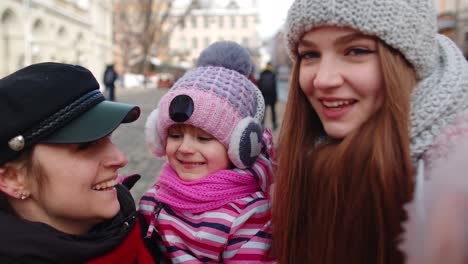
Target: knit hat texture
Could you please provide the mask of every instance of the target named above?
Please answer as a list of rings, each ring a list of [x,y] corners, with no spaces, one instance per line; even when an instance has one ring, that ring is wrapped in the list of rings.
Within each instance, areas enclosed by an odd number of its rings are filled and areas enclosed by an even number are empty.
[[[304,33],[314,28],[329,25],[350,27],[369,35],[376,36],[390,46],[401,52],[406,59],[412,64],[420,80],[431,73],[436,62],[437,54],[437,44],[435,38],[437,32],[436,13],[433,0],[295,0],[289,10],[285,26],[285,37],[288,53],[293,60],[297,59],[297,45]]]
[[[165,149],[168,128],[175,124],[185,124],[200,128],[214,136],[218,140],[231,152],[238,152],[242,146],[233,147],[232,144],[240,145],[243,136],[251,137],[245,130],[248,127],[256,127],[256,133],[259,141],[263,132],[260,125],[264,112],[264,100],[258,88],[247,78],[253,68],[248,51],[234,42],[222,41],[211,45],[202,52],[197,62],[197,67],[187,73],[177,81],[171,89],[161,98],[158,108],[152,112],[148,118],[146,126],[146,139],[151,152],[158,157],[166,156]],[[233,161],[234,153],[228,153],[236,166],[240,165]],[[256,148],[255,153],[260,151],[260,146],[253,144]],[[245,145],[250,148],[250,144]]]

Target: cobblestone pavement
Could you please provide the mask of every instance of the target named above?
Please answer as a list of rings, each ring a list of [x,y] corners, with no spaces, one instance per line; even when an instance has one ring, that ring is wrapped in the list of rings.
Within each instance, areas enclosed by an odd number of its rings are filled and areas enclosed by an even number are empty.
[[[127,166],[119,170],[120,174],[125,175],[133,173],[138,173],[143,176],[135,185],[131,191],[136,202],[138,202],[143,193],[154,183],[164,161],[153,157],[146,147],[144,139],[144,126],[147,118],[151,111],[156,108],[158,102],[161,97],[168,89],[153,89],[134,88],[126,90],[116,90],[116,101],[134,104],[140,106],[141,110],[141,117],[136,121],[129,124],[123,124],[113,133],[112,138],[113,142],[124,152],[129,160]]]
[[[126,167],[119,170],[120,174],[125,175],[133,173],[140,173],[142,177],[131,190],[133,196],[137,203],[142,195],[155,181],[165,160],[157,159],[151,155],[145,145],[144,136],[144,125],[149,114],[157,105],[162,95],[167,92],[167,89],[161,89],[151,88],[147,89],[139,88],[124,90],[117,90],[116,95],[117,101],[135,104],[140,106],[142,112],[140,118],[136,121],[132,123],[122,125],[113,133],[112,138],[113,142],[125,153],[129,161]],[[276,110],[278,118],[278,124],[281,124],[285,104],[281,102],[276,105]],[[269,116],[270,112],[268,111],[266,117],[266,126],[271,128],[271,119]],[[275,138],[278,131],[274,131]]]

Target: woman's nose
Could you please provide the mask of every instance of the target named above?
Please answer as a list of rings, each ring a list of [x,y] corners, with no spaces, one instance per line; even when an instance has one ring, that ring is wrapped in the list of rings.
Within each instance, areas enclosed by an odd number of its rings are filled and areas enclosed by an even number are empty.
[[[340,66],[336,58],[330,57],[324,57],[317,66],[317,70],[313,82],[314,87],[317,89],[327,89],[340,87],[344,81],[343,75],[342,77]]]
[[[124,167],[128,162],[128,157],[127,159],[126,155],[109,139],[106,140],[106,144],[104,146],[106,149],[106,154],[107,152],[106,159],[106,165],[109,166],[120,168]]]

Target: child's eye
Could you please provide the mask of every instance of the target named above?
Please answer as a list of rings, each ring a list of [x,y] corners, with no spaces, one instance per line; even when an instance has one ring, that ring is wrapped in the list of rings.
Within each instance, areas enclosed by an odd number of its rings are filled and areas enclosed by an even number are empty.
[[[176,133],[170,133],[172,134],[168,134],[168,138],[169,137],[173,139],[178,139],[182,137],[182,134]]]
[[[199,135],[198,140],[203,141],[209,141],[213,139],[213,137],[205,136],[200,136]]]
[[[375,53],[375,52],[376,51],[365,48],[352,48],[348,50],[347,55],[357,56],[370,54]]]

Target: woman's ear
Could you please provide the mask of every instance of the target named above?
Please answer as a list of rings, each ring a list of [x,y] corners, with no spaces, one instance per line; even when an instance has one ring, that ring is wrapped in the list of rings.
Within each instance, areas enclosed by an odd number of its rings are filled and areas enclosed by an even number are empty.
[[[0,166],[0,191],[14,198],[23,199],[20,197],[24,196],[25,190],[25,169],[17,164],[9,163]]]

